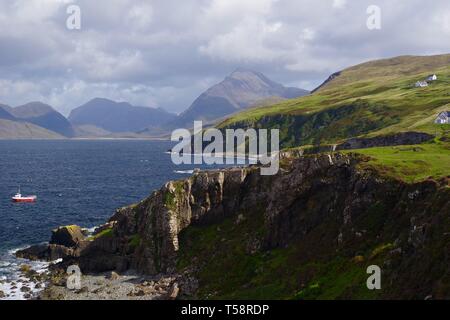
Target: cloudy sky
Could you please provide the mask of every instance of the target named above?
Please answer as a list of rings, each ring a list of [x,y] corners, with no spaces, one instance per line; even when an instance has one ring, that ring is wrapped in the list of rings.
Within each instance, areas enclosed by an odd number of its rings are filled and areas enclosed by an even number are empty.
[[[373,59],[408,54],[434,54],[450,52],[450,1],[444,0],[214,0],[0,0],[0,102],[14,106],[37,100],[49,103],[66,116],[73,108],[95,97],[103,97],[153,107],[162,107],[174,112],[181,112],[205,89],[220,81],[237,67],[245,67],[263,72],[270,78],[287,85],[311,89],[322,82],[329,74],[351,65]],[[68,5],[78,5],[81,10],[81,30],[69,30],[66,25]],[[367,29],[367,7],[373,4],[381,8],[381,30]]]

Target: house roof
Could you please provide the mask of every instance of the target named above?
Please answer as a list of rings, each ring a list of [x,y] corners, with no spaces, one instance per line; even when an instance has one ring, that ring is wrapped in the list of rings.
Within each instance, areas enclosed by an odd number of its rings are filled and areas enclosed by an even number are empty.
[[[440,115],[444,114],[445,116],[450,117],[450,111],[444,111],[439,114]]]

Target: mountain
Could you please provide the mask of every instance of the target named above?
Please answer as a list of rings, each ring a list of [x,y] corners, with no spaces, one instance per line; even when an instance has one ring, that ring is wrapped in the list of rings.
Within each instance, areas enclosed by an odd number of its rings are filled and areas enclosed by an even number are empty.
[[[0,119],[13,120],[15,120],[15,118],[11,113],[12,108],[11,107],[6,105],[0,104]]]
[[[160,108],[157,109],[153,108],[134,106],[125,102],[117,102],[106,99],[96,98],[75,109],[70,113],[69,120],[72,124],[77,126],[84,125],[91,125],[114,133],[127,132],[136,132],[151,127],[157,128],[162,126],[166,123],[175,119],[176,115],[170,113]]]
[[[450,97],[448,90],[450,79],[450,54],[432,56],[404,56],[367,62],[345,69],[334,74],[310,95],[274,105],[243,111],[218,124],[218,128],[253,128],[263,126],[268,129],[272,128],[280,129],[280,139],[281,147],[291,147],[322,143],[334,144],[353,137],[370,137],[407,131],[418,131],[434,134],[442,128],[433,123],[439,112],[450,110]],[[436,74],[438,79],[425,88],[415,88],[414,84],[420,80],[424,80],[431,74]]]
[[[237,69],[220,83],[213,86],[199,96],[186,111],[184,111],[174,123],[178,126],[183,126],[192,127],[194,120],[213,121],[254,105],[265,99],[291,99],[306,95],[310,92],[301,89],[286,87],[269,79],[261,73],[244,69]]]
[[[63,139],[64,137],[57,133],[33,124],[23,121],[15,121],[3,119],[0,118],[0,139]]]
[[[112,133],[101,128],[91,125],[81,125],[79,126],[74,126],[75,134],[76,137],[85,138],[108,137]]]
[[[32,102],[27,104],[13,108],[11,110],[12,115],[16,118],[36,125],[54,132],[66,137],[70,137],[74,136],[74,131],[69,121],[61,114],[48,105],[40,102]]]

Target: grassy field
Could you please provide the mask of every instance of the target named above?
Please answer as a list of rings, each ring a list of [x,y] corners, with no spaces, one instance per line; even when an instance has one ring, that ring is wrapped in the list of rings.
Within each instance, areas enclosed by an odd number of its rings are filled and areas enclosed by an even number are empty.
[[[360,164],[364,167],[372,167],[383,174],[397,178],[409,183],[419,182],[430,178],[437,180],[450,176],[450,143],[436,140],[431,143],[409,146],[384,147],[347,151],[347,153],[356,153],[365,155],[370,157],[370,161]]]

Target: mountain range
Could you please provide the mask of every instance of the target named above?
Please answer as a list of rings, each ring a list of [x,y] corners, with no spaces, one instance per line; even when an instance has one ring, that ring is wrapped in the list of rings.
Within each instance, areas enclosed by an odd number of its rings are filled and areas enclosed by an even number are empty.
[[[161,108],[152,108],[140,106],[135,106],[127,102],[117,102],[102,98],[95,98],[72,110],[67,119],[50,106],[39,102],[33,102],[13,108],[6,105],[0,105],[0,138],[60,138],[87,137],[94,138],[105,137],[116,138],[120,137],[133,138],[152,137],[166,135],[173,129],[182,127],[191,128],[194,120],[201,120],[211,123],[244,109],[251,107],[270,104],[288,99],[300,97],[309,94],[306,90],[284,86],[271,80],[259,72],[243,69],[237,69],[222,81],[208,89],[197,98],[188,109],[178,116]]]

